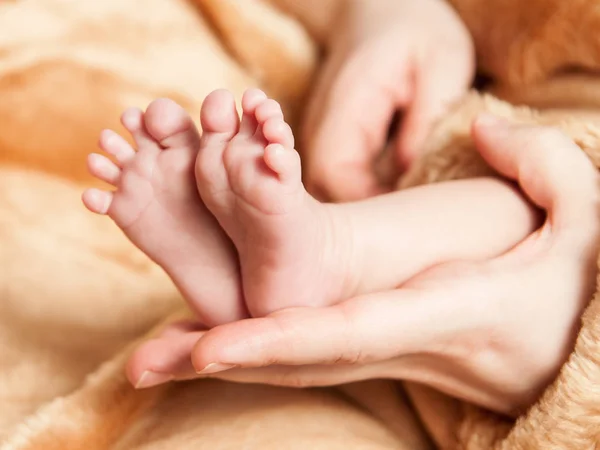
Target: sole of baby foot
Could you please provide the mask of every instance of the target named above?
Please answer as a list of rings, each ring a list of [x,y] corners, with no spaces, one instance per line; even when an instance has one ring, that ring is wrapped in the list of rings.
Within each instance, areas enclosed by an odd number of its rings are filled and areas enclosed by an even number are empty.
[[[205,100],[201,114],[203,135],[196,165],[196,175],[199,191],[203,200],[235,244],[240,258],[244,293],[249,312],[255,316],[263,316],[279,309],[297,306],[321,306],[337,302],[351,291],[346,263],[349,259],[350,239],[343,245],[346,235],[343,222],[334,207],[319,203],[306,192],[301,180],[301,164],[299,155],[294,149],[294,138],[290,127],[285,121],[280,105],[257,89],[245,92],[242,102],[243,116],[239,121],[232,95],[225,91],[216,91]]]
[[[91,154],[88,158],[88,168],[92,175],[114,187],[114,191],[91,189],[84,192],[83,201],[88,209],[98,214],[107,214],[135,245],[167,272],[202,321],[209,325],[215,325],[240,319],[247,316],[242,297],[237,260],[232,244],[215,219],[202,202],[196,188],[194,170],[200,139],[197,129],[188,114],[177,104],[167,99],[160,99],[151,103],[145,112],[135,109],[128,109],[120,119],[135,143],[137,151],[121,135],[107,129],[101,133],[99,146],[112,160],[101,154]]]

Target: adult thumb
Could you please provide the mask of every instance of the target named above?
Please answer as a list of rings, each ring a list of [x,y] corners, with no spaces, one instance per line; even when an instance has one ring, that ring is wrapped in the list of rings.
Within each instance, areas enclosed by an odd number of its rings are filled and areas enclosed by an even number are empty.
[[[482,115],[473,124],[473,136],[478,150],[483,158],[496,170],[503,175],[516,181],[527,196],[538,206],[548,212],[554,228],[567,228],[577,226],[597,213],[595,204],[598,198],[598,173],[583,151],[566,135],[554,128],[512,124],[507,121],[488,115]]]

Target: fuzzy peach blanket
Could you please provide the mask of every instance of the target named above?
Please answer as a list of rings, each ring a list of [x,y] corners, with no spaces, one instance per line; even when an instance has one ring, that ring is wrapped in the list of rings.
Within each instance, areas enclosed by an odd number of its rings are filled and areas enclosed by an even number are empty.
[[[426,449],[430,448],[585,449],[600,445],[600,390],[600,299],[592,300],[576,350],[556,382],[529,414],[513,424],[418,386],[375,381],[322,390],[296,390],[208,381],[181,383],[146,391],[134,391],[125,380],[123,368],[129,347],[184,305],[166,276],[129,243],[109,221],[86,213],[78,201],[83,184],[91,183],[85,172],[84,155],[93,150],[101,127],[116,127],[120,111],[129,105],[143,107],[155,97],[169,96],[197,115],[202,98],[213,89],[226,86],[239,96],[247,86],[260,86],[284,104],[288,114],[298,118],[318,60],[319,44],[330,31],[341,1],[247,0],[113,0],[78,2],[63,0],[16,0],[0,2],[0,320],[0,450],[203,449]],[[475,36],[482,69],[500,79],[493,92],[508,101],[543,109],[538,113],[474,93],[439,125],[430,138],[425,156],[403,180],[405,186],[479,174],[487,169],[473,154],[468,135],[469,120],[482,109],[521,120],[557,124],[571,134],[596,163],[600,162],[600,138],[594,123],[600,110],[600,84],[591,76],[552,76],[565,67],[596,69],[600,64],[600,49],[593,34],[600,15],[595,0],[533,0],[524,5],[520,0],[452,0]]]

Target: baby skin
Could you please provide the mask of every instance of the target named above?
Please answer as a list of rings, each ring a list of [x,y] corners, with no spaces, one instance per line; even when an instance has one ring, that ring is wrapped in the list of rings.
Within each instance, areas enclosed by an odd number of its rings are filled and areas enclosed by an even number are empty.
[[[357,295],[396,288],[425,269],[450,260],[490,258],[510,249],[540,225],[537,213],[509,184],[490,178],[434,184],[347,204],[323,204],[314,199],[302,185],[300,156],[294,149],[294,138],[278,103],[258,90],[248,90],[242,100],[242,116],[240,121],[232,94],[219,89],[205,99],[201,113],[202,134],[200,138],[189,116],[177,104],[167,100],[154,101],[145,112],[128,110],[121,120],[136,142],[137,152],[122,138],[112,132],[103,132],[99,146],[117,160],[117,164],[102,155],[89,155],[89,169],[94,176],[117,187],[114,193],[92,189],[85,191],[83,201],[92,212],[109,215],[133,242],[170,275],[205,324],[210,325],[241,319],[249,312],[255,318],[289,307],[326,306]]]

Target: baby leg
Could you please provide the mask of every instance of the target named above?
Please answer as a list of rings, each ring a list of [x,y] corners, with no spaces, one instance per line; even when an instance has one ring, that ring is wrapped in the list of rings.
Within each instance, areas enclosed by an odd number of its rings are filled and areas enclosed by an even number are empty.
[[[342,218],[340,227],[350,228],[352,238],[348,245],[352,246],[355,257],[352,265],[354,273],[355,293],[365,293],[393,288],[400,285],[418,273],[435,265],[454,260],[473,260],[490,258],[505,252],[520,242],[541,224],[539,213],[509,183],[493,178],[480,178],[426,185],[373,198],[359,202],[327,206],[336,211],[334,215]]]

